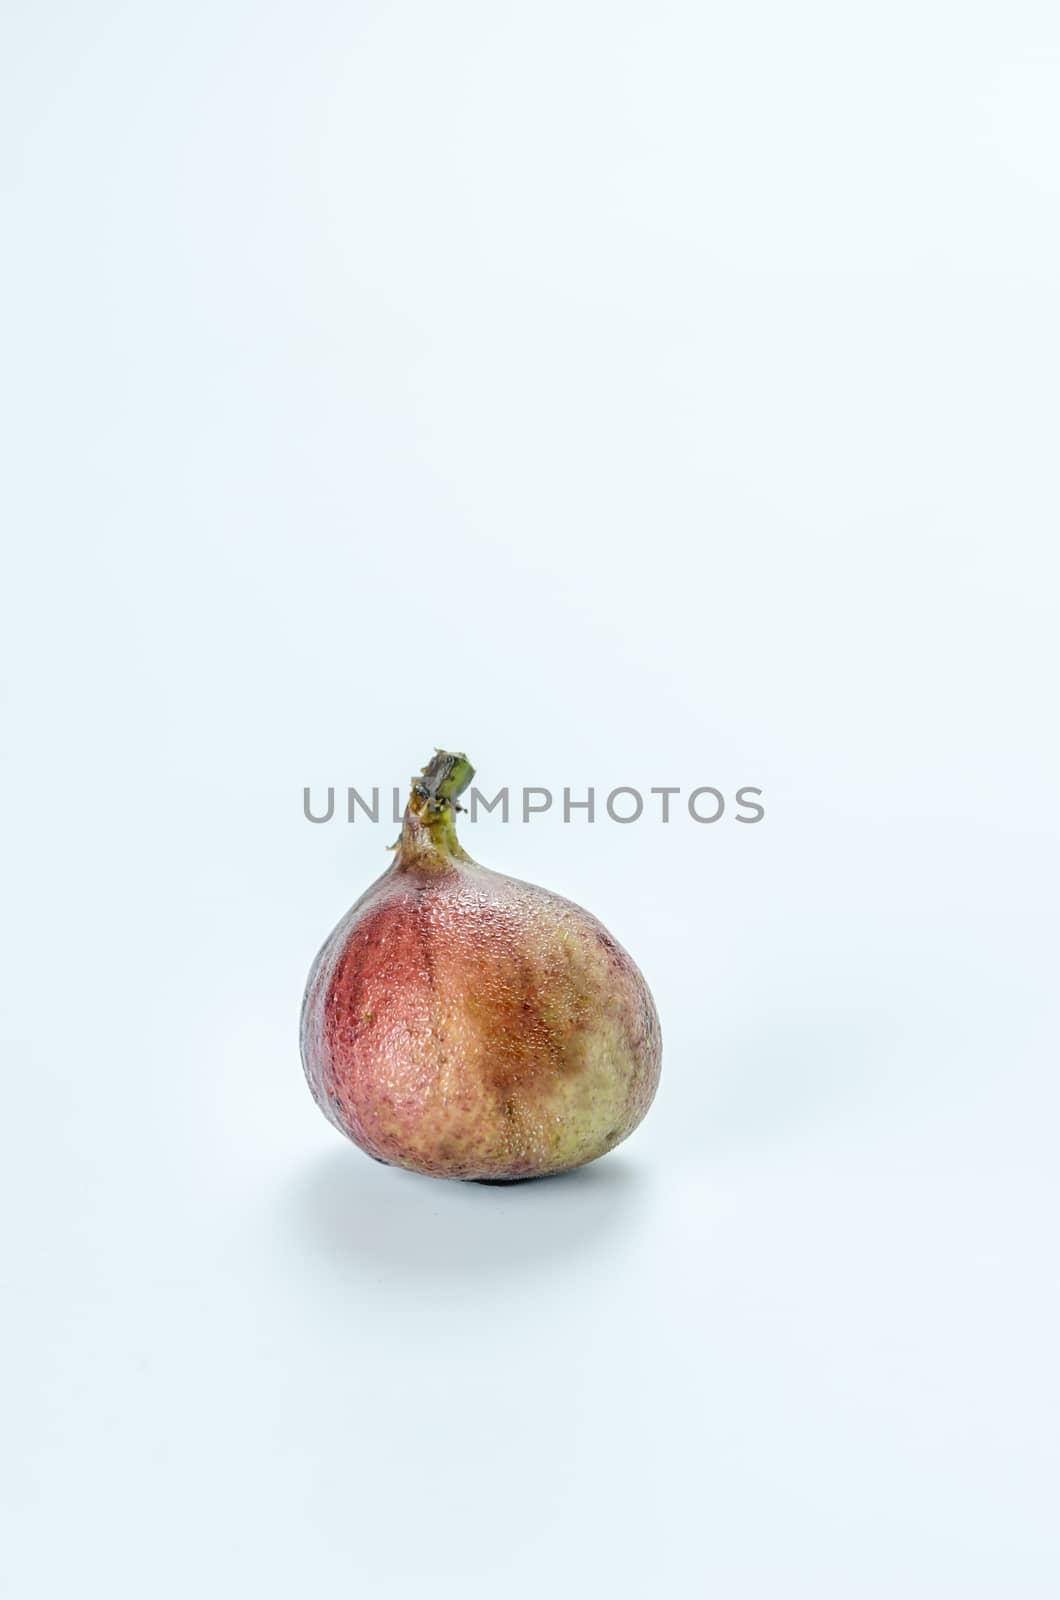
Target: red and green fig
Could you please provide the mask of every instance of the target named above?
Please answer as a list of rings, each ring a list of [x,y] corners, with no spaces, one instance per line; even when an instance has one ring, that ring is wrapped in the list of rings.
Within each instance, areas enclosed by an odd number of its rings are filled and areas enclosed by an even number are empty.
[[[626,1138],[643,1119],[657,1090],[661,1052],[660,1024],[649,990],[634,962],[594,917],[567,899],[473,863],[458,842],[453,818],[474,771],[464,755],[439,752],[413,783],[394,860],[333,931],[312,965],[303,1004],[300,1042],[306,1077],[317,1104],[335,1126],[375,1159],[428,1175],[500,1183],[559,1173],[595,1160]]]

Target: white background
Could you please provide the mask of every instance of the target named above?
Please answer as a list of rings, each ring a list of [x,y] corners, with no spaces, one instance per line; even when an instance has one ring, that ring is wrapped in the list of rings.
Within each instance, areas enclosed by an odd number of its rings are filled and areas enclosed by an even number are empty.
[[[2,1488],[9,1519],[0,1561],[18,1600],[310,1594],[453,1598],[711,1593],[727,1600],[1053,1600],[1057,1593],[1057,839],[1058,27],[1046,4],[401,3],[13,3],[3,42],[5,686]],[[297,1016],[308,962],[341,912],[386,864],[393,825],[308,824],[302,786],[404,784],[438,744],[469,751],[484,786],[761,785],[763,824],[480,822],[464,834],[473,855],[588,904],[635,955],[655,991],[665,1034],[664,1083],[647,1123],[617,1154],[574,1177],[505,1191],[432,1182],[382,1169],[339,1140],[309,1101],[297,1056]]]

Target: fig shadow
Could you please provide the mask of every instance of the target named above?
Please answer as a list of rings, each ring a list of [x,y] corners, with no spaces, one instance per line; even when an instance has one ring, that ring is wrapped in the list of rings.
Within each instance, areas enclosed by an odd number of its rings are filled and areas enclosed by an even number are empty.
[[[352,1146],[327,1152],[295,1175],[285,1199],[285,1215],[301,1254],[311,1253],[340,1272],[363,1268],[397,1274],[414,1282],[491,1280],[557,1264],[581,1253],[592,1253],[634,1223],[644,1172],[621,1154],[611,1154],[570,1173],[504,1186],[428,1178],[372,1161]]]

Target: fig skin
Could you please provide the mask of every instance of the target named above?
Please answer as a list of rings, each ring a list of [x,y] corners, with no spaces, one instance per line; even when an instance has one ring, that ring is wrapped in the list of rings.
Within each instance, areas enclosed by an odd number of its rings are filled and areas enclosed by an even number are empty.
[[[394,861],[336,927],[312,964],[303,1004],[301,1030],[302,1061],[312,1094],[328,1119],[365,1152],[383,1162],[437,1177],[505,1183],[562,1172],[592,1161],[625,1139],[646,1115],[658,1085],[661,1054],[660,1024],[649,990],[633,961],[596,919],[570,900],[474,864],[458,844],[452,818],[457,798],[474,774],[465,757],[440,752],[413,787]]]

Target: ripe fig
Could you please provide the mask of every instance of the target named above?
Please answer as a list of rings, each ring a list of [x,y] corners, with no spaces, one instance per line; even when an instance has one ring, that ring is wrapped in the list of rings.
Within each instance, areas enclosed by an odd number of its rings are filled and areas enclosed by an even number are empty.
[[[661,1034],[653,999],[634,962],[592,915],[559,896],[473,863],[457,840],[453,815],[474,771],[463,754],[439,752],[413,784],[393,862],[337,926],[317,956],[309,975],[300,1022],[302,1058],[311,1093],[329,1120],[367,1153],[384,1162],[433,1176],[501,1183],[558,1173],[594,1160],[625,1139],[642,1120],[654,1096],[660,1072]]]

